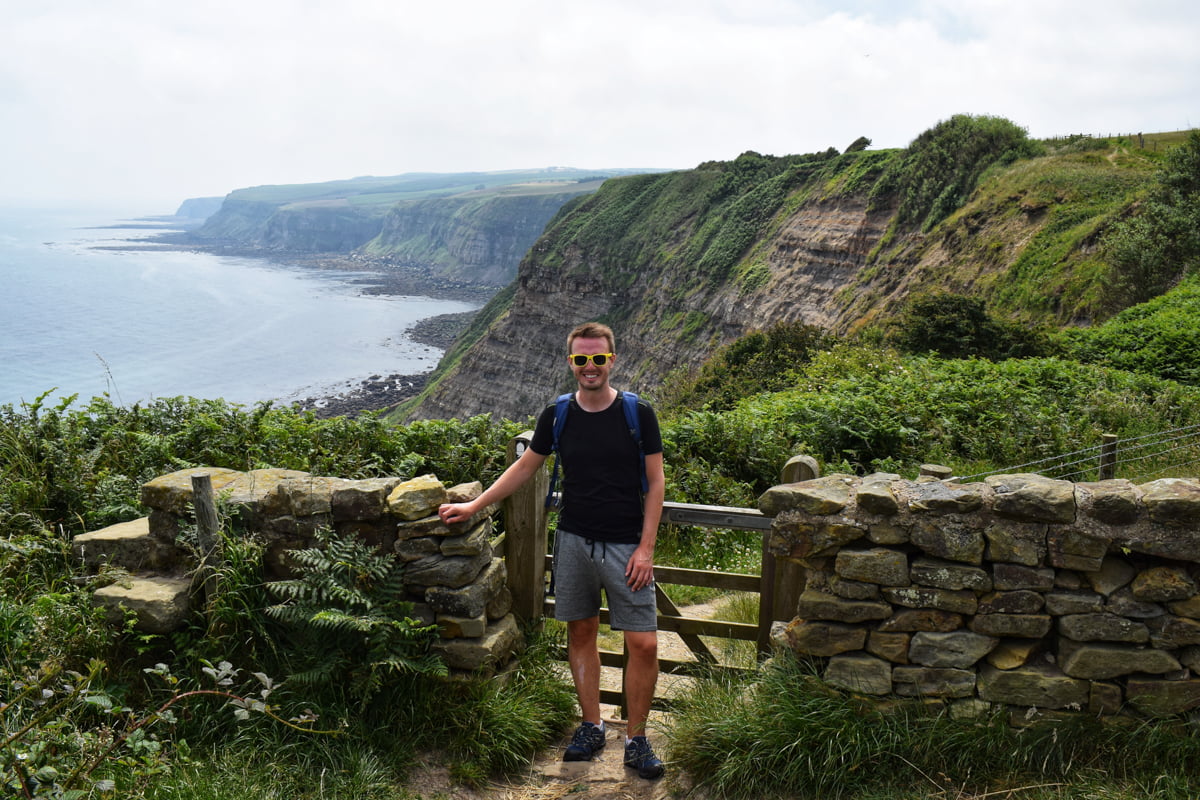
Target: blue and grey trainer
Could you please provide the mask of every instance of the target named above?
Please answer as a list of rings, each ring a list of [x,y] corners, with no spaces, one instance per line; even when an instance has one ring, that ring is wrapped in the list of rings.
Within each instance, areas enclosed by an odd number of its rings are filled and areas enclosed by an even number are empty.
[[[665,768],[664,763],[656,757],[651,745],[645,736],[635,736],[625,745],[625,753],[624,764],[637,770],[640,778],[647,779],[655,779],[660,777],[664,774]]]
[[[596,753],[605,747],[606,741],[603,723],[599,726],[589,722],[583,722],[573,734],[571,742],[567,747],[563,756],[563,761],[591,761]]]

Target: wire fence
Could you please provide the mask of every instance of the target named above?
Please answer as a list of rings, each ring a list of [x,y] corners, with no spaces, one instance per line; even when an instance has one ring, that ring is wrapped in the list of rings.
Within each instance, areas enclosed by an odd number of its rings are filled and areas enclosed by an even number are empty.
[[[1200,477],[1200,424],[1123,439],[1111,435],[1098,445],[1005,468],[946,479],[958,482],[967,482],[998,474],[1037,473],[1053,478],[1078,482],[1118,477],[1143,482],[1165,477]]]

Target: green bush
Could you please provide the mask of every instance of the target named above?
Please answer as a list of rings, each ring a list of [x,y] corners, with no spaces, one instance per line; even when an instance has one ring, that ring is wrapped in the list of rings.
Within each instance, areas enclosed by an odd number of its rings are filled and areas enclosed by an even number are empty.
[[[942,292],[911,297],[904,310],[893,323],[889,340],[902,350],[918,354],[933,353],[946,358],[982,357],[994,360],[1006,358],[1046,355],[1052,349],[1050,333],[1022,324],[996,319],[987,313],[983,301],[976,298]]]
[[[908,147],[903,157],[889,165],[871,192],[872,203],[880,203],[887,196],[898,196],[897,223],[902,226],[914,226],[926,232],[966,202],[982,174],[993,166],[1002,166],[1043,152],[1041,146],[1027,137],[1025,130],[1000,117],[956,115],[918,136]]]
[[[1129,304],[1144,302],[1165,292],[1183,277],[1200,272],[1200,130],[1193,130],[1185,143],[1170,150],[1158,175],[1158,183],[1134,215],[1114,227],[1104,240],[1104,245],[1114,265],[1115,281]]]
[[[659,409],[668,414],[693,408],[705,408],[716,411],[729,409],[748,396],[764,392],[778,391],[793,384],[795,371],[810,360],[816,351],[831,344],[834,339],[820,328],[799,323],[779,323],[764,330],[752,331],[717,351],[704,362],[694,375],[677,377],[666,381],[657,398]]]
[[[1192,385],[1200,385],[1200,291],[1200,277],[1193,276],[1168,292],[1145,303],[1125,310],[1102,325],[1091,328],[1068,330],[1063,334],[1071,356],[1081,361],[1151,375]]]

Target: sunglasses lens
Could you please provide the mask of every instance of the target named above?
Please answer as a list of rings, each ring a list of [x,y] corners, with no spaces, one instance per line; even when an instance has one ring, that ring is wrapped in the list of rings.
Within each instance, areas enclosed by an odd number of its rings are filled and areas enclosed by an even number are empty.
[[[590,361],[597,366],[603,366],[608,362],[609,354],[596,354],[592,355],[578,354],[572,354],[569,358],[573,365],[579,367],[584,367]]]

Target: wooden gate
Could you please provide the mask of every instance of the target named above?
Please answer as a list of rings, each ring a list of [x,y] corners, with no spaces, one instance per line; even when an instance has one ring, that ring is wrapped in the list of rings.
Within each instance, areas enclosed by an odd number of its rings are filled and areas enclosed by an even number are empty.
[[[659,630],[678,634],[695,656],[695,661],[660,659],[660,671],[685,676],[717,667],[717,660],[700,636],[754,641],[761,657],[770,651],[770,630],[775,620],[791,621],[805,582],[803,569],[795,563],[776,559],[768,553],[766,546],[772,520],[756,509],[675,503],[664,503],[662,523],[714,529],[761,532],[763,544],[760,575],[654,566]],[[544,507],[549,478],[545,468],[504,502],[506,534],[496,547],[505,556],[514,613],[525,622],[553,616],[554,600],[546,596],[547,576],[554,559],[547,551],[547,514]],[[662,587],[671,584],[707,587],[759,594],[759,611],[757,625],[683,616]],[[804,455],[792,458],[782,471],[783,484],[817,477],[816,461]],[[511,440],[507,452],[509,463],[520,457],[529,444],[533,432],[524,432]],[[602,666],[623,667],[625,653],[600,650]],[[601,702],[625,706],[620,693],[601,689]],[[599,621],[608,622],[608,609],[603,608]]]

